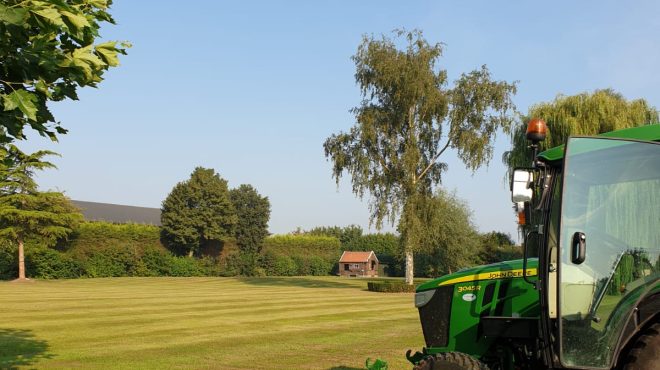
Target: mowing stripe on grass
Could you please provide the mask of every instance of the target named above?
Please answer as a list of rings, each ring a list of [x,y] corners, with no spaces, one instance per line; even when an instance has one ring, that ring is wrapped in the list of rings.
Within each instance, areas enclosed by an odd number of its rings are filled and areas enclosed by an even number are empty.
[[[4,314],[0,319],[0,367],[121,369],[125,368],[158,369],[164,368],[203,369],[325,369],[347,367],[363,368],[366,357],[380,357],[388,360],[391,368],[408,368],[404,354],[407,348],[421,348],[423,341],[411,294],[380,294],[366,291],[366,280],[326,277],[274,278],[115,278],[48,281],[21,284],[0,283]]]

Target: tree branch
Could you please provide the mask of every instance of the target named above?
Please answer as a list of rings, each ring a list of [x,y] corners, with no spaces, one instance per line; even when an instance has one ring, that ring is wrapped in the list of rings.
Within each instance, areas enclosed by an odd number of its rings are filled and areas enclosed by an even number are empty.
[[[452,140],[448,138],[448,140],[444,147],[436,154],[430,162],[429,164],[422,172],[418,177],[418,179],[419,179],[423,178],[440,156],[449,146]]]

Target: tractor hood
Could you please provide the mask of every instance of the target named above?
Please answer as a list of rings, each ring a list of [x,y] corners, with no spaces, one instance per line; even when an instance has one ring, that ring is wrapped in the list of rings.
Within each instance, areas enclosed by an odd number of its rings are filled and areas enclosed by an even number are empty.
[[[487,265],[478,266],[461,270],[455,273],[449,274],[417,286],[416,291],[419,292],[434,289],[439,287],[461,283],[485,280],[490,280],[519,278],[523,278],[523,259],[515,260],[505,261]],[[527,260],[527,276],[537,276],[537,271],[538,261],[535,257]]]

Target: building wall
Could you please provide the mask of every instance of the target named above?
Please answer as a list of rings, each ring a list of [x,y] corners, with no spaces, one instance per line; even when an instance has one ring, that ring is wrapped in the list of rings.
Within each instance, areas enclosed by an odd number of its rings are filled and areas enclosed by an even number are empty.
[[[378,263],[374,257],[372,256],[368,262],[356,263],[350,263],[340,262],[339,267],[339,275],[347,277],[378,277]],[[371,267],[372,261],[374,265],[373,270]],[[348,265],[348,270],[346,269],[346,265]]]

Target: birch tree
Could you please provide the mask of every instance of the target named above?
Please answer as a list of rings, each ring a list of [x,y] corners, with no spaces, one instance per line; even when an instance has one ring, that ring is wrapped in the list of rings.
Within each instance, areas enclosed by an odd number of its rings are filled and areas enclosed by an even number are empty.
[[[425,226],[415,211],[440,183],[442,175],[447,169],[447,164],[441,160],[448,150],[453,150],[469,169],[475,170],[492,159],[492,142],[498,130],[509,130],[512,118],[507,114],[515,109],[511,99],[516,90],[515,83],[493,80],[486,66],[462,75],[449,87],[447,73],[437,65],[443,51],[442,43],[430,44],[420,31],[394,30],[394,38],[365,36],[352,59],[356,66],[355,78],[363,98],[360,104],[352,110],[356,120],[355,125],[348,131],[331,135],[324,143],[325,154],[333,164],[332,174],[338,184],[344,171],[350,175],[354,193],[361,198],[368,195],[372,223],[379,229],[385,220],[393,223],[399,218],[399,229],[405,234],[406,283],[413,284],[413,255],[420,247],[420,237]]]

